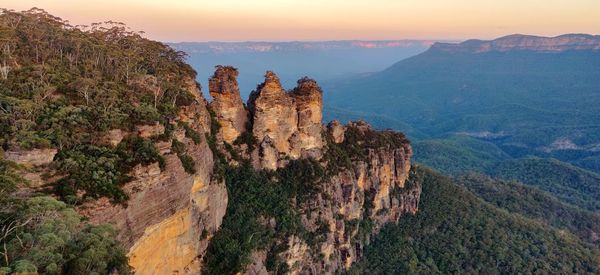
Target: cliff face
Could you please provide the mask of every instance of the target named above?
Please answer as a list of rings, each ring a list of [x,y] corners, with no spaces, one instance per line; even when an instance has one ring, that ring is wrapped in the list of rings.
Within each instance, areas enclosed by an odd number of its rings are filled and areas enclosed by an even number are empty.
[[[555,37],[543,37],[524,35],[512,35],[489,41],[477,40],[469,40],[459,44],[437,43],[432,46],[431,50],[435,50],[453,53],[479,53],[490,52],[523,51],[550,52],[558,52],[583,50],[600,51],[600,36],[596,36],[579,34],[569,34]]]
[[[288,238],[288,250],[278,255],[289,265],[291,274],[330,274],[347,269],[355,262],[361,258],[364,247],[369,241],[371,234],[376,234],[385,223],[397,223],[405,213],[417,213],[421,190],[421,185],[411,183],[407,184],[411,166],[412,151],[408,143],[404,143],[394,148],[386,146],[365,149],[366,155],[352,161],[350,165],[342,168],[323,184],[324,187],[317,196],[302,206],[302,225],[310,232],[318,232],[323,235],[314,244],[310,245],[295,236]],[[330,143],[328,149],[339,146],[343,149],[355,145],[355,141],[363,142],[365,138],[378,138],[378,133],[365,123],[351,123],[342,129],[345,133],[362,136],[357,140],[346,140],[342,137]],[[340,128],[329,126],[328,134],[331,138]],[[336,122],[331,125],[340,125]],[[330,170],[332,165],[327,165]]]
[[[224,183],[211,179],[214,164],[212,152],[203,134],[199,143],[186,136],[185,129],[176,126],[172,137],[185,145],[185,153],[193,158],[196,172],[192,174],[185,171],[178,156],[173,150],[169,141],[158,141],[156,145],[165,159],[165,167],[161,170],[157,162],[147,166],[138,165],[130,173],[133,179],[123,187],[129,198],[126,205],[112,204],[105,198],[79,206],[79,211],[89,218],[93,223],[110,223],[119,231],[118,238],[129,251],[130,264],[138,274],[197,273],[200,269],[200,260],[208,244],[210,237],[218,230],[227,207],[227,191]],[[196,96],[196,102],[183,108],[172,124],[185,123],[192,129],[201,133],[210,133],[210,118],[205,101],[195,81],[191,81],[187,87],[183,87]],[[137,127],[138,135],[154,138],[164,132],[164,127],[146,127]]]

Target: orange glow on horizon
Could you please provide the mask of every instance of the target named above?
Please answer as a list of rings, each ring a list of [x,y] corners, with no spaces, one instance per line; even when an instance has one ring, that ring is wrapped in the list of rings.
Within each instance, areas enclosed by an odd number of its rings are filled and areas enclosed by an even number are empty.
[[[447,39],[490,38],[516,33],[533,34],[551,36],[567,33],[600,34],[600,0],[530,0],[526,1],[512,0],[453,0],[270,0],[213,0],[209,1],[177,0],[166,1],[162,0],[88,0],[84,1],[68,0],[5,0],[1,7],[18,10],[24,10],[34,7],[41,8],[74,24],[88,24],[94,22],[110,20],[124,22],[133,29],[145,31],[150,38],[165,41],[250,41],[265,40],[272,41],[295,40],[347,40],[351,39],[374,40],[411,39]]]

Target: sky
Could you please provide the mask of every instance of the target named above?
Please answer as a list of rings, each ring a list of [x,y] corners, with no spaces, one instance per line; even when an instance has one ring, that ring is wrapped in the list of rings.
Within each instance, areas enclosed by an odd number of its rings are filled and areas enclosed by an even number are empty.
[[[600,34],[600,0],[209,0],[14,0],[2,0],[0,8],[24,10],[34,7],[41,8],[74,24],[83,24],[111,20],[125,23],[134,30],[145,31],[149,38],[167,42],[196,41],[275,41],[308,40],[383,40],[406,39],[459,40],[474,38],[489,39],[515,33],[552,36],[568,33]]]

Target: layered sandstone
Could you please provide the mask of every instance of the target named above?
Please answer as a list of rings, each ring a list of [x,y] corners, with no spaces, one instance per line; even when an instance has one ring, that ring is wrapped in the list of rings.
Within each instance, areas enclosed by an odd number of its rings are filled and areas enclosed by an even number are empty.
[[[259,145],[259,151],[256,155],[259,159],[254,161],[258,168],[272,170],[286,165],[286,160],[304,158],[320,159],[324,142],[321,133],[323,129],[322,122],[322,112],[323,102],[321,89],[315,81],[306,77],[299,80],[297,87],[290,92],[285,91],[275,73],[268,71],[265,76],[265,81],[261,84],[251,93],[248,104],[252,121],[252,132]],[[273,152],[277,152],[276,158],[273,157]]]
[[[199,144],[186,137],[184,129],[176,128],[173,133],[173,138],[185,143],[186,153],[194,159],[196,174],[190,174],[184,170],[177,154],[171,152],[170,142],[160,142],[156,145],[166,161],[162,171],[157,163],[146,166],[139,165],[129,172],[133,179],[122,187],[129,197],[126,205],[112,204],[106,199],[101,199],[78,206],[78,211],[86,216],[92,223],[111,223],[118,231],[118,239],[129,251],[129,261],[137,274],[196,274],[200,272],[202,257],[213,234],[219,229],[227,207],[227,191],[224,183],[211,179],[214,163],[213,154],[202,134]],[[199,100],[188,106],[183,107],[173,123],[184,123],[199,133],[209,133],[210,125],[210,117],[198,86],[191,83],[186,87],[190,93],[194,93]],[[143,126],[136,128],[137,134],[148,133],[143,136],[155,136],[164,131],[164,127]]]
[[[211,109],[213,110],[221,126],[219,134],[225,142],[231,143],[237,139],[246,129],[246,125],[248,116],[240,96],[240,93],[237,81],[238,72],[235,68],[227,66],[217,66],[215,73],[209,80],[209,92],[213,100],[210,104]]]
[[[297,87],[290,92],[291,97],[295,99],[298,116],[298,123],[297,127],[298,131],[291,141],[292,155],[310,156],[319,159],[323,145],[323,139],[321,133],[323,129],[322,124],[322,112],[323,106],[322,91],[317,82],[311,79],[305,77],[297,81]]]
[[[259,144],[267,142],[266,137],[268,137],[279,154],[290,156],[293,159],[297,159],[300,155],[291,151],[290,140],[298,129],[298,117],[296,109],[296,104],[293,98],[288,95],[281,85],[279,78],[273,72],[268,71],[265,76],[265,81],[257,87],[257,89],[250,94],[250,98],[248,102],[248,106],[251,113],[253,126],[252,131]]]

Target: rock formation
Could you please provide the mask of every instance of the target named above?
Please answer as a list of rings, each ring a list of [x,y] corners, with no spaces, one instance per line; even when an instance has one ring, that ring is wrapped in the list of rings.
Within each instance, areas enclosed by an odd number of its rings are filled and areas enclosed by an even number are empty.
[[[252,132],[258,142],[260,151],[258,156],[261,160],[254,160],[261,165],[257,168],[270,169],[284,166],[286,159],[297,159],[301,157],[309,157],[317,159],[322,155],[323,140],[321,133],[323,129],[322,122],[322,91],[315,81],[306,77],[299,80],[297,87],[288,93],[283,89],[277,76],[269,70],[265,76],[265,81],[261,84],[251,93],[248,103],[249,110],[252,117]],[[278,153],[277,159],[273,159],[269,147],[272,146]]]
[[[295,89],[291,91],[290,95],[295,99],[298,116],[298,131],[294,136],[291,143],[291,147],[292,155],[310,156],[314,158],[320,157],[322,146],[323,148],[323,139],[321,133],[323,129],[322,124],[322,111],[323,107],[322,92],[316,81],[306,77],[298,80],[298,85]]]
[[[331,274],[348,268],[360,258],[370,234],[377,233],[384,224],[391,222],[397,223],[404,214],[414,214],[418,209],[421,190],[421,186],[416,183],[407,184],[411,165],[412,150],[406,139],[399,139],[400,143],[393,147],[373,147],[366,150],[367,154],[361,159],[353,161],[350,167],[343,168],[326,183],[320,195],[306,205],[302,220],[304,226],[309,232],[317,231],[320,226],[325,226],[324,239],[316,245],[317,249],[307,249],[301,241],[294,237],[288,239],[289,249],[281,255],[291,268],[290,274]],[[358,140],[367,142],[367,139],[378,139],[380,134],[364,123],[351,123],[346,127],[351,134],[360,136]],[[328,133],[331,137],[340,127],[329,127]],[[342,146],[351,146],[351,142],[341,141]],[[316,256],[322,254],[322,259]]]
[[[246,125],[248,116],[240,96],[240,93],[236,77],[238,73],[237,69],[227,66],[217,66],[215,73],[209,80],[209,92],[213,99],[210,105],[221,125],[220,134],[223,140],[229,143],[233,143],[246,129]]]
[[[177,129],[172,136],[185,144],[187,154],[196,161],[195,174],[189,174],[183,168],[177,155],[171,151],[171,142],[158,142],[157,146],[165,159],[165,166],[162,171],[157,163],[147,166],[137,166],[129,173],[133,180],[127,183],[123,188],[129,196],[128,205],[112,204],[106,199],[100,199],[81,206],[77,209],[95,223],[110,223],[119,231],[118,238],[129,251],[130,264],[138,274],[198,273],[200,269],[200,259],[209,243],[210,238],[219,228],[227,207],[227,191],[223,182],[213,181],[212,176],[214,161],[212,152],[204,138],[198,143],[185,136],[183,129]],[[185,123],[198,132],[205,133],[210,129],[210,117],[206,108],[206,102],[201,100],[183,108],[176,121]],[[142,126],[136,128],[137,134],[147,133],[151,136],[159,135],[165,128]],[[191,93],[201,96],[199,88],[195,85],[190,85],[186,88]]]
[[[298,131],[298,117],[296,109],[296,104],[293,98],[288,95],[281,85],[279,78],[273,72],[268,71],[265,76],[265,81],[257,87],[257,89],[250,94],[248,105],[252,118],[252,131],[254,135],[261,147],[266,147],[265,143],[272,141],[272,145],[280,155],[288,156],[293,159],[297,159],[299,154],[291,151],[290,139]],[[277,166],[277,164],[269,164],[268,166],[272,167]],[[271,141],[267,140],[267,136]]]

